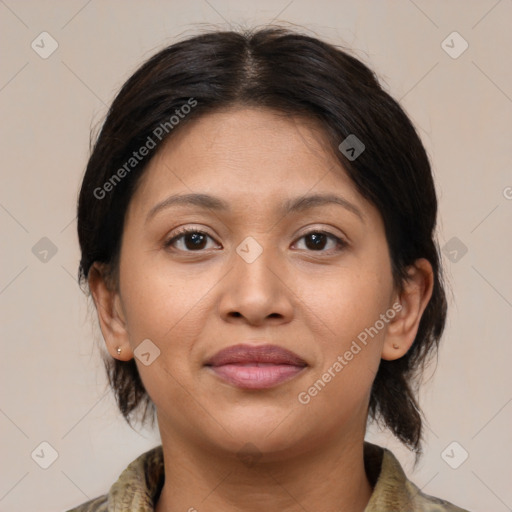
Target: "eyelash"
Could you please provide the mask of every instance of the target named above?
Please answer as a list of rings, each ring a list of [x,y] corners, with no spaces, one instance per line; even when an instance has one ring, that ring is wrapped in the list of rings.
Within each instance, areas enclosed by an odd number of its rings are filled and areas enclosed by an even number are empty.
[[[205,235],[211,239],[214,239],[206,232],[196,228],[182,228],[164,243],[165,248],[170,248],[177,240],[181,239],[188,234],[196,234]],[[320,234],[325,235],[336,242],[338,251],[344,249],[348,244],[346,241],[327,231],[318,229],[314,229],[302,234],[299,240],[312,234]],[[178,249],[178,251],[189,253],[196,253],[205,252],[204,248],[196,251],[190,250],[183,250]],[[318,251],[311,250],[308,252],[329,253],[333,250],[327,251],[322,249]]]

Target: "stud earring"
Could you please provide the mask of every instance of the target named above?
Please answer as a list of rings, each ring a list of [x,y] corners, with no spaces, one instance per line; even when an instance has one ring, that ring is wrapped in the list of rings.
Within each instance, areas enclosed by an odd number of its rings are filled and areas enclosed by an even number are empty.
[[[121,347],[117,347],[116,352],[117,350],[117,355],[120,355],[122,350]]]
[[[394,343],[393,346],[394,349],[399,349],[400,347],[398,344]]]

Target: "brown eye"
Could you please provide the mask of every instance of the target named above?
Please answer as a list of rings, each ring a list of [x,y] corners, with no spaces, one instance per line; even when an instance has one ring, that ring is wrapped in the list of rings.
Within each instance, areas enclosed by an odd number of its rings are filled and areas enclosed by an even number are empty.
[[[165,243],[165,247],[173,247],[179,250],[187,252],[200,251],[206,248],[208,240],[212,238],[207,233],[196,229],[183,229],[169,240]],[[182,245],[179,247],[176,245]]]
[[[200,252],[208,248],[208,239],[213,240],[211,236],[206,232],[191,228],[185,228],[177,233],[169,240],[165,243],[165,247],[172,247],[177,250],[185,252]],[[316,230],[303,235],[299,240],[304,240],[305,250],[319,252],[329,252],[343,249],[347,245],[345,241],[330,233],[322,231]]]
[[[345,242],[338,237],[330,233],[322,231],[311,231],[302,236],[300,240],[305,239],[305,246],[307,250],[315,251],[320,252],[329,252],[330,250],[334,250],[343,248],[346,244]],[[327,247],[327,250],[324,249]],[[329,246],[330,241],[330,248]]]

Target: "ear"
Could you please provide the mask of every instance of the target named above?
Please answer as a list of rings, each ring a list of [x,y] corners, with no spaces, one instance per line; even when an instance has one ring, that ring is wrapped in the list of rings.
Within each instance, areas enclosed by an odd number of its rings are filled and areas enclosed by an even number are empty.
[[[423,313],[431,297],[433,289],[433,271],[429,260],[422,258],[415,261],[407,270],[408,277],[403,286],[402,292],[396,296],[396,307],[392,307],[397,313],[388,325],[381,356],[385,360],[395,360],[406,354],[414,342]]]
[[[126,324],[119,293],[116,291],[105,265],[95,262],[91,267],[89,271],[88,278],[89,287],[94,300],[102,333],[109,353],[113,357],[119,360],[127,361],[133,358],[133,352],[130,345]]]

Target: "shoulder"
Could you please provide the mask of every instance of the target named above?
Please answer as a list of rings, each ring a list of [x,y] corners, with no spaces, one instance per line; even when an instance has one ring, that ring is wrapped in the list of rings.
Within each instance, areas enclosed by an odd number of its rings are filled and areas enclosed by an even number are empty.
[[[67,512],[108,512],[108,495],[104,495],[84,503],[75,508],[71,509]]]
[[[110,488],[108,493],[86,502],[66,512],[109,512],[114,510],[119,512],[124,511],[136,510],[140,512],[152,512],[154,503],[163,484],[164,476],[163,454],[161,446],[157,446],[141,455],[127,466],[116,481]]]
[[[425,494],[411,481],[407,478],[399,462],[392,452],[385,448],[365,442],[365,467],[368,475],[374,486],[373,492],[365,512],[380,512],[394,510],[406,510],[410,512],[469,512],[445,500]]]

